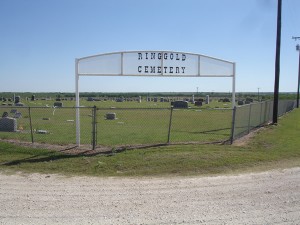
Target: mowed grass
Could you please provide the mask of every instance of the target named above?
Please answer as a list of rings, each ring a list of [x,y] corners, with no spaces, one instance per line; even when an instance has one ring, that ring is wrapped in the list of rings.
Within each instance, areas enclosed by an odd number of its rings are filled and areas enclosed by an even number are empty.
[[[98,134],[97,138],[98,144],[111,146],[116,145],[122,145],[164,143],[168,142],[168,134],[170,122],[171,109],[122,109],[118,110],[114,110],[117,116],[117,120],[104,120],[105,114],[110,110],[99,110],[98,125]],[[222,141],[230,139],[232,110],[215,110],[179,109],[173,109],[170,131],[170,143],[183,142],[189,142],[193,141],[202,142]]]
[[[47,150],[26,148],[2,142],[0,142],[0,170],[9,172],[20,171],[26,172],[53,173],[68,175],[109,176],[182,176],[189,175],[196,176],[201,175],[222,174],[230,172],[251,171],[259,169],[266,169],[282,167],[300,166],[300,141],[299,137],[300,129],[300,110],[296,109],[281,118],[277,126],[270,126],[259,131],[244,146],[228,145],[215,145],[211,144],[203,145],[172,145],[143,149],[129,150],[119,153],[107,155],[98,155],[89,157],[80,155],[73,156]]]
[[[97,110],[97,144],[106,146],[133,145],[144,144],[167,143],[169,135],[169,130],[171,110],[169,102],[115,102],[111,101],[103,102],[95,102],[81,101],[82,105],[91,107],[94,103],[99,110]],[[22,113],[22,118],[17,119],[19,132],[0,132],[0,139],[16,139],[24,141],[31,141],[30,119],[29,113],[31,116],[31,121],[33,132],[33,142],[56,144],[76,144],[75,116],[76,112],[75,108],[67,108],[74,106],[74,101],[63,101],[65,107],[61,108],[38,108],[34,107],[30,109],[17,107],[7,108],[0,108],[0,114],[11,109],[16,109]],[[195,141],[200,142],[205,142],[224,141],[230,139],[230,131],[232,116],[232,109],[219,109],[224,105],[215,101],[208,105],[186,109],[174,109],[172,115],[170,138],[170,143]],[[81,144],[91,144],[92,136],[92,108],[80,108]],[[29,102],[25,105],[44,107],[53,105],[53,101],[41,101]],[[112,112],[116,113],[117,120],[106,120],[105,115]],[[46,131],[48,134],[39,134],[38,131]],[[217,109],[207,108],[210,107],[221,107]]]

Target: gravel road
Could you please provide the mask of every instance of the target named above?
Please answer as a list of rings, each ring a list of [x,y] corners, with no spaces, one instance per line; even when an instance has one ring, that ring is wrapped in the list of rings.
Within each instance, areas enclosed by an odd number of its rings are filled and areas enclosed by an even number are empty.
[[[0,174],[0,224],[115,224],[258,224],[300,224],[300,167],[282,170],[273,170],[268,172],[214,177],[186,177],[148,178],[105,178],[83,177],[67,177],[56,175],[46,175],[36,174],[24,175],[20,174],[14,175]]]

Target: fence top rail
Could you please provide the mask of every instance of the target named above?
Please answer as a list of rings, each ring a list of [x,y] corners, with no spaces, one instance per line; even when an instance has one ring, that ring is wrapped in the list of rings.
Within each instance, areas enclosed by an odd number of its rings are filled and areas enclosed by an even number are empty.
[[[153,108],[148,107],[144,108],[132,107],[133,108],[127,107],[107,107],[103,108],[99,107],[96,107],[97,111],[98,110],[169,110],[172,108],[178,110],[184,109],[185,110],[232,110],[232,108],[197,108],[195,107],[183,108],[165,107],[167,108],[156,107],[158,108],[152,107]],[[45,109],[78,109],[76,108],[83,109],[92,109],[96,106],[83,106],[75,107],[77,106],[72,107],[68,106],[57,107],[53,106],[49,107],[45,106],[0,106],[0,110],[1,108],[4,109],[6,108],[11,109]],[[241,107],[239,106],[238,106],[236,107]]]
[[[273,103],[273,100],[268,100],[264,101],[258,102],[253,102],[248,104],[240,105],[236,105],[236,108],[241,108],[246,107],[250,105],[254,105],[266,103]],[[280,99],[279,102],[296,102],[296,100],[290,99]]]
[[[36,108],[40,108],[51,109],[55,108],[56,109],[69,109],[84,108],[95,108],[92,106],[82,106],[78,107],[74,106],[64,106],[60,107],[54,106],[49,107],[45,106],[5,106],[1,105],[0,108],[7,108],[22,109],[22,108],[25,109],[32,108],[30,109]]]
[[[232,110],[232,108],[198,108],[194,107],[186,108],[176,108],[172,107],[162,108],[154,108],[156,107],[150,108],[135,108],[137,107],[131,108],[116,108],[118,107],[114,108],[98,108],[97,106],[97,110],[168,110],[172,109],[177,110],[202,110],[200,111],[207,110]]]
[[[139,108],[135,107],[131,108],[126,107],[122,108],[121,107],[117,108],[118,107],[113,107],[103,108],[97,107],[97,110],[170,110],[171,108],[172,107],[162,108],[154,108],[156,107],[151,108],[147,107],[149,108]]]
[[[269,100],[265,101],[257,102],[252,102],[248,104],[240,105],[236,105],[236,108],[241,108],[246,107],[252,105],[256,105],[266,103],[273,102],[273,100]]]

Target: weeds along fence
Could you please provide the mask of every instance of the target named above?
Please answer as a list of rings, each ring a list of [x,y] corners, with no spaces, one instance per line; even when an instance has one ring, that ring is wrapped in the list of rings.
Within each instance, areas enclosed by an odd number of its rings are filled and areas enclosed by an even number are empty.
[[[164,108],[112,108],[80,107],[80,125],[81,129],[80,140],[81,144],[88,145],[92,148],[99,146],[107,146],[112,148],[119,146],[156,144],[171,143],[184,143],[195,142],[200,143],[229,142],[248,133],[253,129],[269,122],[272,119],[273,101],[267,101],[258,103],[240,106],[234,109],[208,108],[192,108],[186,109]],[[35,143],[41,143],[65,145],[76,145],[76,107],[24,107],[0,106],[0,116],[7,112],[9,117],[14,118],[16,125],[14,132],[0,131],[0,139],[11,139]],[[279,116],[295,108],[296,101],[279,101]]]

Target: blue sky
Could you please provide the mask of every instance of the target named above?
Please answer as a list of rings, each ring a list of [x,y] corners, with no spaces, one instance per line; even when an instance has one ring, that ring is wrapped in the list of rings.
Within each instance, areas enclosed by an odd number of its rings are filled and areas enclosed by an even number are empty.
[[[197,53],[236,62],[236,92],[247,91],[256,92],[259,87],[261,92],[272,92],[274,88],[277,0],[142,0],[0,0],[0,65],[1,87],[0,92],[75,92],[74,63],[75,59],[91,55],[110,52],[141,50],[166,50]],[[80,92],[87,92],[191,92],[196,91],[198,86],[199,92],[213,91],[231,92],[231,78],[168,78],[146,77],[80,77]],[[283,0],[282,26],[280,92],[295,92],[297,88],[298,64],[298,53],[295,49],[296,43],[291,36],[300,36],[300,0]]]

